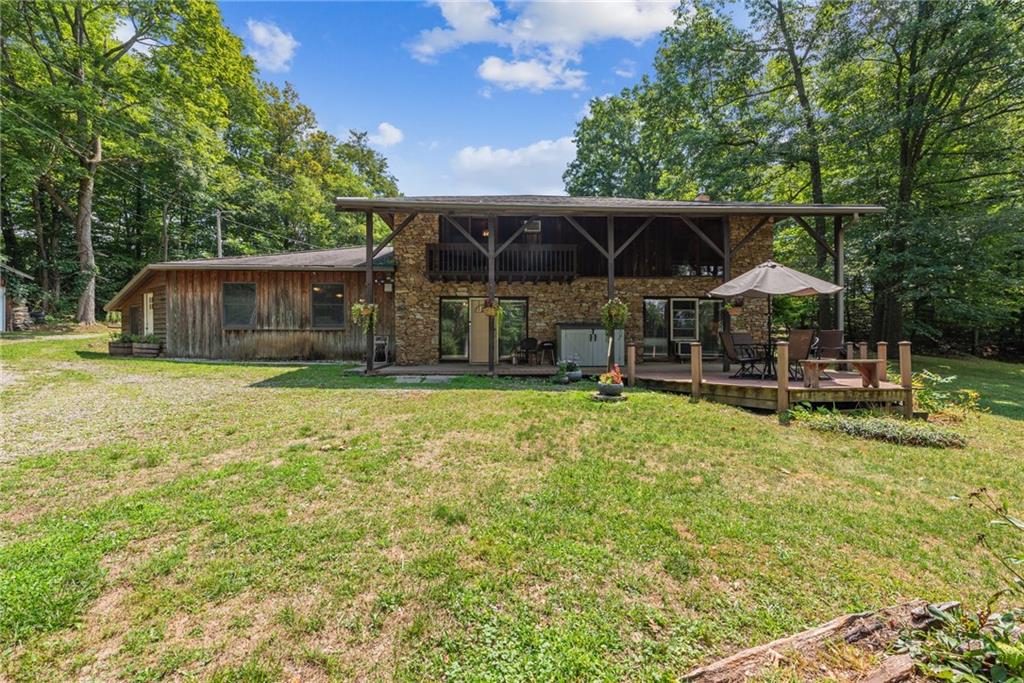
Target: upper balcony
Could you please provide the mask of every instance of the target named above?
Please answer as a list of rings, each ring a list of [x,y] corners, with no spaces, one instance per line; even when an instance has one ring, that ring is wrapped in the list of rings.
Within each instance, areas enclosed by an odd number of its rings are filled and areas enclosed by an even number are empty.
[[[495,258],[496,279],[506,281],[549,282],[555,281],[564,282],[573,280],[577,274],[577,246],[573,244],[511,244]],[[429,279],[435,281],[487,281],[488,271],[486,256],[472,244],[463,243],[426,244],[426,274]]]

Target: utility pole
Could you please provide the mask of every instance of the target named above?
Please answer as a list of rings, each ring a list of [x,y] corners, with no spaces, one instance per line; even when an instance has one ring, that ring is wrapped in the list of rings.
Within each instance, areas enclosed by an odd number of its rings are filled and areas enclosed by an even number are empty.
[[[223,257],[222,242],[221,217],[221,211],[218,207],[216,211],[216,254],[218,258]]]

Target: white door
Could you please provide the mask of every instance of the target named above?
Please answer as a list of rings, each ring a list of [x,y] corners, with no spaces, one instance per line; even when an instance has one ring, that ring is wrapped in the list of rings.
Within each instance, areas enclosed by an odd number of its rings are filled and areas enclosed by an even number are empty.
[[[470,298],[469,350],[469,363],[480,364],[489,362],[488,346],[489,328],[489,318],[483,311],[485,299],[481,298]],[[498,344],[499,331],[496,327],[495,334],[495,359],[497,360],[498,354],[497,350]]]
[[[148,336],[154,333],[154,323],[153,292],[147,292],[143,294],[144,328],[143,334]]]

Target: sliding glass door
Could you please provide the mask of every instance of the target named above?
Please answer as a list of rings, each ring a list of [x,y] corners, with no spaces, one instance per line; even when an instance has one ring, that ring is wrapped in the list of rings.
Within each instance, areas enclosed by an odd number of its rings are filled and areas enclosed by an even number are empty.
[[[439,319],[439,350],[441,360],[458,360],[480,363],[487,362],[487,329],[488,319],[482,312],[483,298],[444,298],[440,300]],[[499,299],[504,312],[500,325],[496,331],[499,358],[508,358],[520,341],[527,336],[527,299]]]

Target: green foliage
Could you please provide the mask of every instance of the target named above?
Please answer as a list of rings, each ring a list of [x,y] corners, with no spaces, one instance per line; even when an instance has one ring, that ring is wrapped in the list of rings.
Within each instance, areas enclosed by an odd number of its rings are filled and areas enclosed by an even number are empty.
[[[952,386],[957,379],[957,375],[943,376],[924,369],[911,375],[914,391],[915,408],[925,412],[961,420],[981,410],[979,392],[965,388],[959,388]]]
[[[433,518],[449,526],[457,526],[466,524],[468,519],[467,513],[462,509],[444,504],[438,504],[434,509],[433,514]]]
[[[897,650],[909,653],[916,661],[919,669],[929,677],[960,683],[1019,683],[1024,680],[1024,610],[1012,610],[996,615],[990,615],[987,611],[979,613],[967,613],[957,607],[946,611],[930,606],[928,611],[938,622],[938,627],[925,631],[916,631],[903,635],[897,645]]]
[[[812,429],[819,431],[837,432],[860,438],[884,441],[901,445],[934,447],[939,448],[963,448],[967,442],[963,435],[950,429],[935,426],[925,422],[912,422],[895,418],[856,414],[848,415],[824,409],[813,411],[799,405],[790,412],[791,417],[802,422]]]
[[[352,305],[352,320],[356,324],[367,334],[371,334],[374,329],[378,311],[377,305],[373,303],[367,303],[364,299],[360,298],[357,302]]]
[[[0,6],[4,35],[0,92],[6,108],[0,138],[4,151],[3,225],[13,225],[13,266],[34,274],[42,292],[32,298],[49,313],[74,312],[74,299],[95,278],[97,304],[103,304],[146,263],[165,260],[165,229],[167,260],[214,255],[216,211],[221,209],[224,250],[227,255],[336,246],[361,242],[363,229],[358,219],[332,210],[336,195],[398,194],[386,160],[369,146],[365,132],[353,131],[343,140],[321,130],[315,116],[290,84],[280,88],[260,80],[241,40],[226,28],[216,3],[169,0],[141,3],[129,0],[102,0],[83,5],[84,44],[76,45],[69,25],[77,16],[70,6],[54,2],[4,2]],[[91,241],[103,245],[92,264],[78,262],[79,240],[74,225],[81,180],[93,176]],[[88,149],[99,142],[103,157],[93,161]],[[116,38],[127,28],[136,32],[130,40]]]
[[[629,319],[629,308],[620,298],[616,297],[607,301],[601,308],[601,318],[602,326],[610,336],[617,329],[624,328]]]

